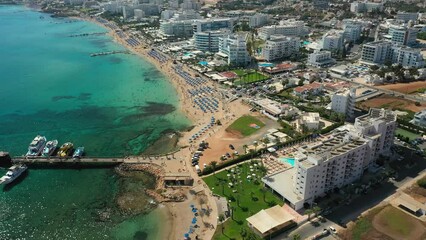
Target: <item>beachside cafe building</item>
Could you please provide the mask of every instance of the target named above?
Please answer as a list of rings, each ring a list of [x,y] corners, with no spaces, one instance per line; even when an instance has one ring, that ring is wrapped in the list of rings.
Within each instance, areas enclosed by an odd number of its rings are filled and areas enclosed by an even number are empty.
[[[285,210],[282,206],[277,205],[268,209],[262,210],[254,215],[246,219],[250,228],[257,234],[263,238],[265,237],[284,230],[289,227],[294,226],[295,222],[295,217]]]
[[[274,120],[278,120],[283,111],[281,104],[277,102],[267,98],[262,99],[253,101],[255,105],[259,106],[262,109],[261,112],[268,117]]]

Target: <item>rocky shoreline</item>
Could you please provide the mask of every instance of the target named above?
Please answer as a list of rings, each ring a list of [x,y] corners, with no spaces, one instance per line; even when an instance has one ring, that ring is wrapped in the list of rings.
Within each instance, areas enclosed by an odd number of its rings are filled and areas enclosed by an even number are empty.
[[[155,178],[155,185],[153,189],[148,189],[150,188],[145,189],[145,193],[154,200],[158,203],[169,202],[182,202],[186,200],[186,196],[184,192],[179,189],[164,189],[164,177],[165,171],[163,167],[153,163],[144,163],[142,164],[122,164],[116,167],[116,172],[121,176],[125,176],[130,172],[141,171],[147,173],[151,175]]]

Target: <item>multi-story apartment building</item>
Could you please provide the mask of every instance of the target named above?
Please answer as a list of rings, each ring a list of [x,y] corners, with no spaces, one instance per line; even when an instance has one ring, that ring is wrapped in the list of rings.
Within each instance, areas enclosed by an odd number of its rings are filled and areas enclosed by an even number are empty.
[[[352,2],[350,7],[350,11],[356,13],[362,13],[369,12],[378,11],[382,12],[384,8],[383,3],[379,3],[364,1],[366,2]]]
[[[281,21],[279,25],[265,26],[259,29],[258,31],[259,37],[264,40],[265,40],[269,39],[271,35],[276,35],[295,36],[299,36],[297,37],[303,36],[307,34],[307,30],[305,26],[303,21],[288,20],[286,21]]]
[[[262,54],[263,58],[267,61],[272,61],[278,59],[284,58],[285,57],[289,57],[299,52],[300,43],[300,39],[297,37],[289,37],[281,35],[272,35],[269,40],[267,40],[263,49],[262,50]]]
[[[343,25],[344,33],[343,32],[344,37],[347,41],[354,42],[358,40],[360,38],[361,34],[363,28],[362,23],[355,21],[345,21]]]
[[[303,208],[305,203],[312,204],[316,198],[337,188],[340,188],[357,180],[361,177],[364,171],[373,164],[379,155],[388,152],[393,143],[395,129],[396,127],[396,115],[388,110],[378,109],[371,109],[369,113],[356,119],[354,126],[348,124],[337,129],[331,133],[299,150],[295,155],[295,166],[285,171],[270,175],[262,180],[266,185],[282,196],[284,200],[297,210]]]
[[[422,55],[419,49],[415,49],[406,47],[394,47],[394,49],[392,57],[392,63],[400,64],[401,65],[405,67],[408,67],[421,68],[425,66],[424,60]]]
[[[328,50],[339,50],[343,48],[344,40],[343,35],[343,31],[331,30],[323,35],[321,43],[321,49]]]
[[[196,32],[213,31],[223,29],[228,29],[231,31],[233,30],[233,26],[234,22],[232,18],[212,18],[208,19],[204,19],[195,21],[193,25],[193,31]]]
[[[368,146],[369,144],[368,153],[369,157],[364,160],[363,169],[366,169],[371,166],[380,154],[388,154],[394,141],[395,131],[397,126],[396,119],[397,118],[395,113],[389,110],[383,109],[377,109],[371,108],[369,113],[363,116],[356,118],[354,123],[355,131],[368,140]]]
[[[379,65],[387,63],[387,62],[400,64],[404,67],[411,67],[420,68],[424,66],[424,62],[423,57],[419,49],[414,49],[404,46],[393,45],[391,42],[383,41],[378,41],[364,44],[361,55],[360,61],[367,64],[379,64]]]
[[[230,34],[230,32],[227,28],[223,30],[212,31],[200,32],[195,32],[193,38],[194,36],[194,42],[196,49],[205,52],[210,52],[214,53],[219,52],[219,38],[226,36]]]
[[[246,37],[245,35],[237,34],[230,34],[219,38],[219,52],[223,55],[227,56],[229,65],[244,66],[250,63],[251,59],[249,54],[247,50]]]
[[[255,15],[249,17],[248,20],[248,25],[252,28],[260,27],[261,26],[265,25],[268,21],[268,15],[260,13],[256,13]]]
[[[188,0],[184,0],[180,5],[181,9],[186,10],[191,10],[189,9],[196,10],[200,10],[201,6],[201,3],[197,1]]]
[[[193,35],[193,26],[194,20],[183,20],[177,21],[172,20],[168,21],[164,21],[160,22],[160,32],[163,36],[168,37],[173,37],[177,38],[184,37],[182,38],[192,37]]]
[[[395,15],[395,19],[402,20],[407,23],[407,22],[412,21],[414,22],[418,20],[419,14],[414,12],[398,12],[396,16]]]
[[[426,110],[422,110],[424,111],[418,112],[414,115],[414,118],[409,122],[411,123],[418,126],[422,127],[426,127]]]
[[[397,44],[409,46],[416,44],[418,29],[408,27],[404,26],[400,26],[392,25],[389,29],[389,34],[391,37],[391,42],[395,44]]]
[[[355,105],[355,89],[342,89],[333,94],[331,100],[331,110],[332,110],[339,113],[345,114],[346,118],[350,119],[353,118]]]
[[[336,62],[335,61],[331,56],[331,52],[329,51],[314,51],[314,53],[309,54],[308,57],[308,65],[321,68],[322,67],[327,67],[332,65]]]

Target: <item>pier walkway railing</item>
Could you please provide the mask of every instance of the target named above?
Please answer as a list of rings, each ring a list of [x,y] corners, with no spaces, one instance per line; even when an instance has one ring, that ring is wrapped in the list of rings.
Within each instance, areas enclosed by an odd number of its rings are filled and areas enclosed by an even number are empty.
[[[29,164],[34,163],[112,163],[110,164],[119,163],[151,163],[155,160],[138,157],[113,158],[91,157],[76,158],[66,157],[27,157],[14,157],[11,159],[13,163],[25,163]]]

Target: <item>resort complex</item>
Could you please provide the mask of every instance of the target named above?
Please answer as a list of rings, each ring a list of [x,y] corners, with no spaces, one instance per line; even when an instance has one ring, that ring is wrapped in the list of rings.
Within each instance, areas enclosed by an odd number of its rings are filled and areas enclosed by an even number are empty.
[[[0,143],[0,183],[5,190],[0,199],[12,221],[0,220],[0,239],[50,238],[113,239],[417,239],[426,239],[426,50],[426,3],[422,0],[398,1],[281,1],[185,0],[47,1],[43,0],[27,1],[11,0],[0,6],[0,29],[11,34],[4,37],[4,67],[16,70],[6,76],[3,102],[4,114],[0,123],[5,126]],[[22,189],[32,189],[36,200],[27,207],[32,209],[26,216],[27,206],[18,196],[28,196]],[[31,43],[18,54],[9,57],[21,37]],[[26,36],[23,21],[31,25],[37,34]],[[65,209],[43,213],[50,205]],[[91,192],[77,188],[77,180],[82,182]],[[56,194],[64,198],[59,207],[56,200]],[[82,191],[81,199],[68,194]],[[71,139],[63,142],[43,136]],[[34,138],[27,150],[21,146]],[[34,86],[35,95],[29,93],[29,86]],[[21,30],[15,34],[8,26]],[[49,54],[39,54],[49,47]],[[22,94],[18,99],[10,92]],[[65,53],[72,57],[63,59]]]

